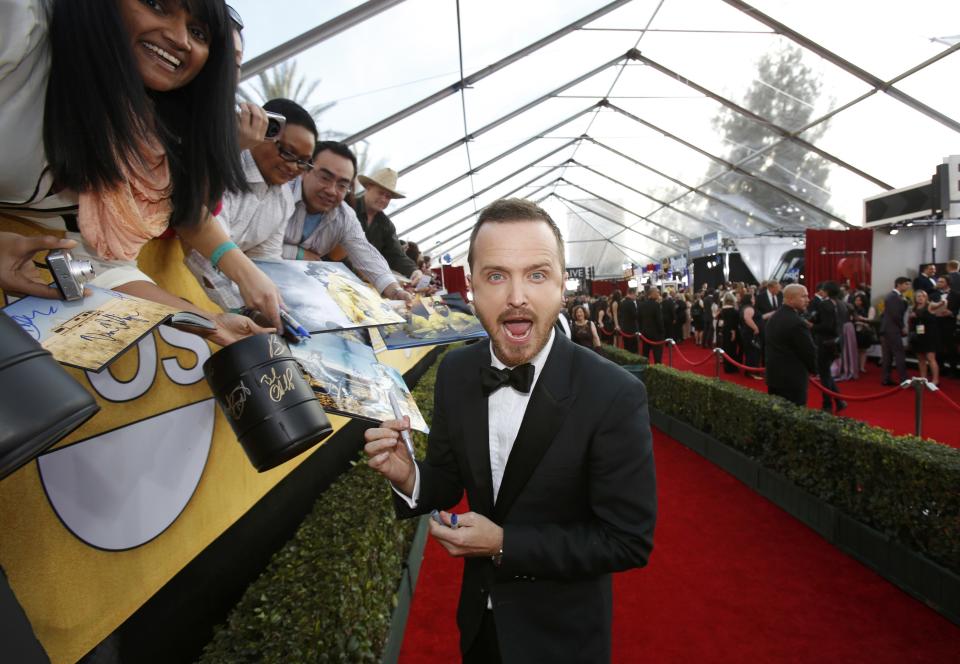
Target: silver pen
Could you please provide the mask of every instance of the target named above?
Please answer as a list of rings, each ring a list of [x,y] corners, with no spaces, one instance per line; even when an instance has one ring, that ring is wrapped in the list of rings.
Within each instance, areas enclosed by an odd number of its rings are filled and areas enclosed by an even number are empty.
[[[399,421],[403,421],[404,414],[403,414],[396,396],[392,390],[388,394],[391,406],[396,419]],[[400,433],[403,440],[408,450],[411,460],[415,459],[415,453],[411,437],[408,430],[404,429]]]

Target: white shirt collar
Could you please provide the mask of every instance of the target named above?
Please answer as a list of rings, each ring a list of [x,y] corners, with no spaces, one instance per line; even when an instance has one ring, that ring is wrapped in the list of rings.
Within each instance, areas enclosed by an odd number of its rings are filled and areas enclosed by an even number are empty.
[[[555,327],[551,326],[550,336],[547,343],[541,350],[531,361],[535,368],[534,380],[534,384],[539,376],[554,343],[556,330]],[[494,352],[492,341],[490,347],[491,363],[494,368],[501,369],[507,368],[505,364],[498,358]]]

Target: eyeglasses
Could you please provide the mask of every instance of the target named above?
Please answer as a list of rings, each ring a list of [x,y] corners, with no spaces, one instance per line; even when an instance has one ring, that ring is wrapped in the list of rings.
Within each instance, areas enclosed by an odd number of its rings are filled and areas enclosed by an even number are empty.
[[[230,19],[235,25],[238,31],[242,31],[244,28],[244,24],[239,14],[236,9],[229,5],[225,5]]]
[[[277,147],[280,158],[285,161],[291,163],[295,163],[299,169],[305,172],[312,170],[314,166],[312,161],[300,159],[298,155],[288,150],[281,144],[277,142]]]
[[[319,182],[325,186],[333,185],[336,191],[340,194],[346,194],[351,188],[352,182],[344,180],[337,180],[336,175],[330,171],[324,168],[319,168],[313,171]]]

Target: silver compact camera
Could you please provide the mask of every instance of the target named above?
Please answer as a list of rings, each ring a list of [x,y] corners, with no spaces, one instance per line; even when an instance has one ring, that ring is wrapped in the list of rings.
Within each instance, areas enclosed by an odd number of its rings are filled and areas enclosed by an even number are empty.
[[[277,140],[286,123],[286,117],[281,114],[265,111],[268,120],[268,124],[264,138],[267,140]]]
[[[64,300],[73,301],[82,299],[84,294],[84,285],[95,277],[95,273],[90,261],[74,259],[68,250],[53,250],[46,255],[46,264],[54,279],[56,285]]]

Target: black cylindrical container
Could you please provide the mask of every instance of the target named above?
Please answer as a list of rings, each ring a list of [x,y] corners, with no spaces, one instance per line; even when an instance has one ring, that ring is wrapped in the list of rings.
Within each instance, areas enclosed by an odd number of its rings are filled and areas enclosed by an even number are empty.
[[[327,437],[333,431],[328,418],[284,341],[275,334],[250,336],[218,351],[203,364],[203,371],[206,379],[253,466],[261,473],[295,457]]]
[[[98,411],[99,407],[92,395],[62,368],[50,354],[9,316],[0,312],[0,480],[40,454],[79,426]]]

